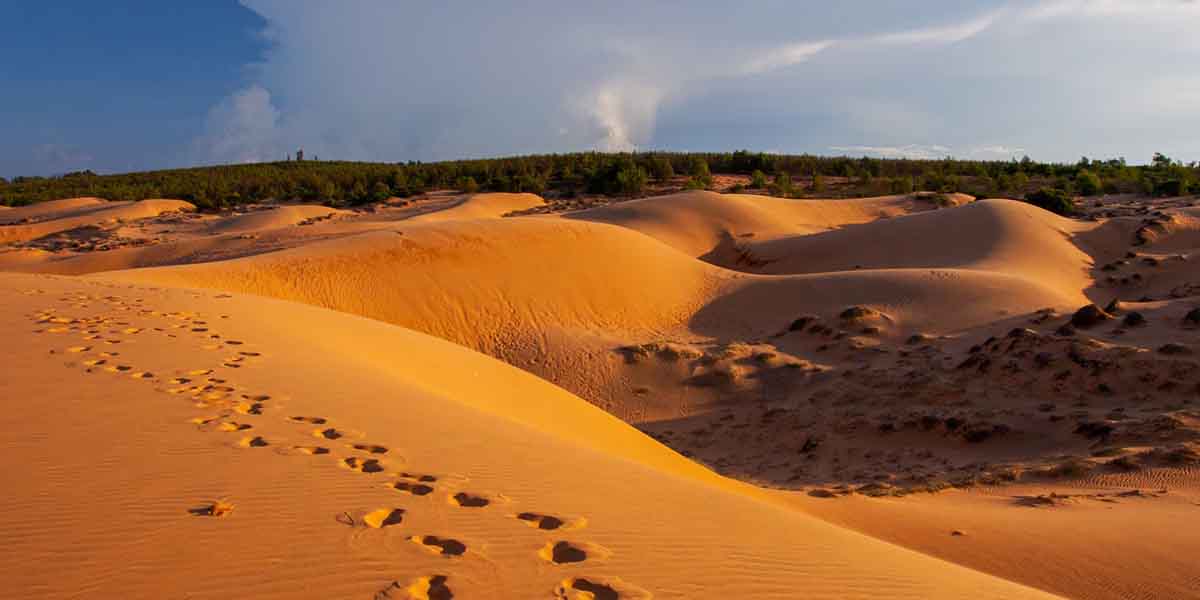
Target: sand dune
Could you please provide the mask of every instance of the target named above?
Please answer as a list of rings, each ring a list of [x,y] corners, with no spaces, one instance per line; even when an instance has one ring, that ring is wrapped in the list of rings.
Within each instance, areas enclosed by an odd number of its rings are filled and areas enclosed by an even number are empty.
[[[214,224],[211,229],[215,233],[248,233],[290,226],[308,221],[334,217],[348,212],[317,205],[287,205],[267,210],[259,210],[220,221]]]
[[[15,208],[5,207],[6,211],[0,219],[0,225],[8,225],[25,221],[37,221],[64,217],[111,205],[102,199],[91,197],[81,197],[43,202]]]
[[[11,407],[1,465],[10,480],[35,482],[6,499],[0,522],[16,541],[0,553],[6,578],[38,598],[84,593],[134,597],[450,597],[668,598],[1045,597],[1022,585],[1086,599],[1184,597],[1195,578],[1180,560],[1200,547],[1200,536],[1167,528],[1199,500],[1200,416],[1190,406],[1196,384],[1194,352],[1193,214],[1184,207],[1091,221],[1064,219],[1022,203],[997,199],[939,208],[928,197],[808,201],[691,192],[557,215],[500,218],[543,202],[530,194],[433,195],[428,201],[350,210],[288,205],[235,216],[179,215],[170,201],[131,204],[79,199],[27,212],[0,234],[25,241],[31,229],[105,234],[84,246],[23,241],[0,253],[0,269],[90,276],[0,275],[0,317],[13,342],[0,350],[15,375],[2,383],[10,397],[39,398]],[[1155,533],[1127,546],[1137,559],[1094,547],[1147,531]],[[1111,508],[1123,526],[1056,544],[1055,539],[1105,526]],[[1123,302],[1073,318],[1081,304]],[[27,517],[55,505],[53,524]],[[980,493],[911,494],[978,486]],[[223,555],[220,578],[207,556]]]
[[[906,196],[897,196],[856,200],[790,200],[764,196],[724,194],[702,191],[691,191],[672,195],[647,198],[565,214],[566,218],[614,224],[640,231],[692,256],[706,255],[733,241],[812,233],[852,224],[856,224],[933,208],[933,203]],[[712,259],[717,264],[729,265]]]
[[[1091,258],[1072,243],[1070,236],[1088,227],[1024,203],[1010,200],[985,200],[957,208],[934,211],[860,225],[814,235],[794,236],[761,242],[750,242],[744,246],[755,263],[744,268],[755,272],[777,274],[846,271],[868,267],[878,269],[915,268],[953,268],[989,271],[1021,276],[1056,287],[1062,295],[1082,301],[1081,290],[1087,286]]]
[[[481,193],[467,196],[454,205],[445,209],[416,216],[410,220],[414,222],[434,222],[490,218],[500,217],[507,213],[544,205],[544,200],[537,195],[525,193]]]
[[[85,591],[103,596],[162,597],[403,597],[410,591],[451,590],[455,597],[547,597],[573,589],[630,598],[693,598],[696,594],[764,598],[876,598],[882,589],[895,598],[1034,598],[1048,595],[850,532],[744,492],[746,486],[720,480],[583,402],[511,367],[429,337],[380,323],[299,305],[259,299],[8,275],[0,299],[6,331],[25,331],[21,346],[5,345],[3,360],[16,368],[5,384],[39,396],[42,403],[10,406],[2,465],[9,478],[31,486],[4,497],[0,520],[11,539],[0,552],[8,585],[30,597],[57,597]],[[31,519],[53,497],[54,519]],[[460,377],[433,375],[449,363]],[[221,555],[220,577],[213,577],[212,555]]]
[[[74,199],[78,201],[69,204],[62,208],[56,207],[52,212],[40,211],[33,211],[39,220],[32,224],[24,225],[10,225],[0,229],[0,243],[9,243],[33,240],[56,233],[67,231],[81,227],[115,223],[124,220],[132,220],[148,218],[172,211],[195,211],[195,205],[179,200],[145,200],[137,202],[119,202],[100,204],[95,204],[92,199]],[[24,209],[15,209],[5,213],[5,218],[9,218],[15,211]],[[79,211],[80,207],[84,208],[83,213]]]

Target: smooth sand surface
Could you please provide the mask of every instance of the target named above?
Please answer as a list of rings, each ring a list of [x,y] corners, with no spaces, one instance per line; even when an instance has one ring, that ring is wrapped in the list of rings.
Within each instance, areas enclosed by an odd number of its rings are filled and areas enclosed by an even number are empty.
[[[1,562],[11,597],[261,597],[265,598],[404,597],[436,577],[459,598],[550,598],[562,586],[616,591],[621,598],[770,597],[895,598],[1029,598],[1050,596],[842,529],[760,498],[746,486],[720,479],[579,399],[512,367],[443,341],[386,324],[305,306],[256,298],[88,281],[5,274],[0,300],[5,329],[21,341],[2,350],[12,370],[4,394],[39,398],[37,402],[16,403],[4,416],[7,439],[0,461],[7,480],[23,482],[18,492],[4,495],[0,523],[9,534]]]
[[[1200,547],[1200,530],[1187,525],[1200,508],[1200,412],[1192,404],[1200,382],[1193,254],[1200,246],[1196,210],[1178,200],[1102,199],[1085,219],[1065,219],[1016,201],[906,196],[829,201],[691,192],[622,202],[573,213],[504,217],[544,203],[532,194],[440,195],[349,210],[303,205],[262,206],[223,215],[196,214],[178,200],[122,203],[77,199],[3,211],[0,298],[7,411],[0,471],[13,490],[2,497],[4,597],[697,598],[1199,598],[1200,572],[1187,561]]]

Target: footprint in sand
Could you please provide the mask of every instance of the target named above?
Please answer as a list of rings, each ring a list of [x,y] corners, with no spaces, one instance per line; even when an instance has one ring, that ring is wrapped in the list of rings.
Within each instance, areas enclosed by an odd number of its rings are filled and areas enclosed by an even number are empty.
[[[330,454],[330,449],[325,447],[317,446],[293,446],[292,449],[305,454],[314,455],[321,455]]]
[[[103,365],[107,363],[107,360],[103,359],[90,359],[84,361],[83,364],[90,367]]]
[[[557,530],[565,525],[565,521],[557,517],[553,516],[529,512],[523,512],[516,515],[516,518],[525,522],[532,527],[544,530]]]
[[[357,450],[368,452],[374,454],[384,454],[388,452],[388,448],[380,445],[368,444],[355,444],[351,446]]]
[[[461,507],[476,508],[486,507],[490,504],[490,500],[485,497],[464,492],[458,492],[451,497],[451,502]]]
[[[426,474],[417,474],[405,472],[398,473],[401,478],[427,483],[437,482],[437,477]]]
[[[288,418],[295,422],[305,423],[317,425],[322,425],[327,423],[327,419],[320,417],[292,416]]]
[[[362,521],[367,527],[379,529],[394,525],[400,524],[406,511],[401,508],[385,508],[373,511],[363,516]]]
[[[577,577],[564,580],[555,588],[554,597],[560,600],[617,600],[624,598],[643,600],[651,598],[650,594],[645,591],[617,581],[607,581]]]
[[[67,352],[74,353],[79,353],[86,352],[91,350],[91,346],[75,346],[67,349]]]
[[[542,559],[555,565],[578,563],[583,562],[591,558],[602,559],[611,556],[611,552],[600,546],[593,544],[580,544],[561,540],[549,543],[537,553]]]
[[[382,472],[384,468],[378,459],[364,459],[357,457],[351,457],[343,460],[343,465],[352,470],[364,473],[375,473]]]
[[[111,365],[106,367],[106,370],[116,373],[121,372],[126,372],[132,370],[132,367],[127,365]]]
[[[444,575],[433,575],[418,578],[405,589],[399,582],[394,581],[385,588],[375,593],[374,600],[394,600],[401,597],[395,594],[404,593],[406,598],[410,600],[452,600],[454,595],[446,583],[448,577]]]
[[[245,431],[253,428],[253,425],[234,422],[224,422],[219,425],[218,429],[222,431],[228,432]]]
[[[332,440],[335,440],[344,437],[343,433],[334,428],[325,428],[327,429],[315,430],[312,434],[316,437]]]
[[[465,544],[457,540],[430,535],[423,536],[413,536],[409,539],[434,553],[446,556],[459,556],[465,553],[467,549]]]
[[[264,407],[263,403],[259,402],[247,403],[243,402],[235,406],[234,410],[239,413],[249,415],[261,415]]]
[[[257,436],[252,438],[244,438],[238,444],[243,447],[253,448],[258,447],[265,447],[271,444],[261,436]]]
[[[193,370],[188,372],[187,374],[193,376],[201,376],[210,374],[214,371],[211,369],[199,369]]]
[[[434,488],[429,485],[421,483],[416,483],[408,481],[398,481],[391,484],[391,487],[396,490],[418,496],[424,496],[433,492]]]
[[[149,379],[154,377],[153,373],[149,372],[136,372],[131,374],[131,377],[137,379]]]
[[[410,585],[407,590],[410,596],[414,600],[451,600],[454,596],[451,590],[446,583],[449,578],[445,575],[433,575],[419,578]]]
[[[233,511],[234,505],[225,501],[220,500],[202,506],[188,509],[188,512],[194,516],[198,516],[221,517],[226,516]]]

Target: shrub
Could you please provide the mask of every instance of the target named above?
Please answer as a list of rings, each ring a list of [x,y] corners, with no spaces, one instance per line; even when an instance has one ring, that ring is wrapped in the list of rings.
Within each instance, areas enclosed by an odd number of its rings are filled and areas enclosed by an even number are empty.
[[[894,177],[889,183],[889,191],[894,194],[907,194],[913,192],[914,188],[914,182],[912,176]]]
[[[825,186],[823,178],[819,173],[813,174],[812,183],[812,191],[817,192],[821,192],[825,190]]]
[[[1073,198],[1066,192],[1062,190],[1054,188],[1042,188],[1025,196],[1025,202],[1029,203],[1057,214],[1068,216],[1074,214],[1076,207]]]
[[[460,177],[455,184],[459,191],[470,194],[478,191],[479,186],[474,177],[468,176],[464,177]]]
[[[1184,195],[1185,191],[1185,183],[1178,179],[1170,179],[1163,181],[1155,182],[1152,189],[1153,195],[1164,197],[1171,197]]]
[[[651,163],[651,167],[655,180],[664,183],[670,180],[674,175],[674,170],[670,161],[668,158],[659,156],[654,158]]]
[[[774,181],[770,187],[770,193],[777,196],[786,197],[791,196],[794,190],[792,181],[788,172],[784,171],[777,174]]]
[[[642,192],[648,180],[647,174],[642,168],[632,164],[628,164],[617,172],[616,179],[617,188],[622,194],[631,195],[638,194]]]
[[[767,185],[766,176],[764,172],[760,170],[756,170],[752,173],[750,186],[751,188],[760,189],[766,188]]]
[[[1077,174],[1075,180],[1075,187],[1079,194],[1083,196],[1094,196],[1099,194],[1103,188],[1099,177],[1086,169],[1082,169]]]
[[[685,189],[690,190],[700,190],[707,189],[705,183],[693,177],[689,178],[685,185]]]
[[[692,159],[689,171],[693,181],[700,183],[702,188],[709,188],[712,184],[712,177],[708,163],[703,157],[695,156]]]

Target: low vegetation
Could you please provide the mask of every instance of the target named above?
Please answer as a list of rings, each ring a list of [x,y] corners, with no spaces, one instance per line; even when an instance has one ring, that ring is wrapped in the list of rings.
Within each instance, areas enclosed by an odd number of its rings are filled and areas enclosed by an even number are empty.
[[[765,154],[740,151],[729,153],[577,153],[429,163],[374,163],[331,161],[294,161],[205,167],[107,175],[84,171],[52,177],[14,177],[10,182],[0,178],[0,204],[19,205],[67,197],[96,196],[114,200],[157,198],[185,199],[206,210],[265,200],[295,200],[326,203],[335,206],[356,205],[446,188],[474,191],[532,192],[552,197],[572,197],[583,194],[630,197],[680,189],[715,189],[719,175],[735,177],[721,185],[720,191],[754,189],[785,197],[846,197],[909,193],[915,190],[968,193],[978,197],[1025,197],[1036,204],[1051,204],[1053,210],[1069,208],[1057,196],[1087,196],[1105,193],[1133,193],[1168,196],[1200,193],[1200,168],[1156,154],[1149,165],[1131,167],[1122,159],[1099,161],[1084,158],[1074,164],[1039,163],[1031,160],[993,161],[888,159]]]

